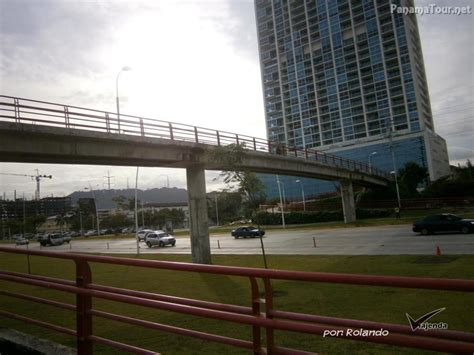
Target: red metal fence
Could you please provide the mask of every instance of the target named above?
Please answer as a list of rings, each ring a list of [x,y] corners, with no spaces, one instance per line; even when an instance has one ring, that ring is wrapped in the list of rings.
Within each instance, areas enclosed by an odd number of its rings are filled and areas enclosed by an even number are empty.
[[[155,352],[94,335],[92,326],[94,316],[129,324],[247,349],[257,354],[307,354],[307,352],[278,346],[273,332],[279,330],[323,336],[325,331],[336,331],[348,328],[374,330],[384,329],[390,333],[386,336],[355,336],[343,334],[339,337],[361,341],[456,353],[474,353],[474,334],[460,331],[436,330],[412,330],[409,326],[403,325],[296,313],[275,309],[273,302],[272,280],[287,280],[305,282],[317,282],[455,291],[474,292],[474,280],[431,279],[426,278],[304,272],[207,265],[124,258],[0,247],[0,252],[32,255],[71,260],[76,264],[76,282],[43,276],[0,270],[0,280],[62,291],[76,295],[76,305],[69,304],[15,292],[0,290],[0,294],[76,312],[76,330],[67,328],[5,310],[0,310],[0,315],[23,321],[76,337],[78,354],[92,354],[94,343],[104,344],[115,348],[141,354],[151,354]],[[108,286],[93,283],[90,262],[189,272],[245,277],[249,279],[251,294],[248,307],[171,296]],[[252,330],[252,341],[227,337],[158,323],[106,312],[92,308],[92,298],[103,299],[189,315],[210,318],[249,326]],[[258,279],[263,280],[263,300],[259,288]],[[260,340],[264,330],[265,341]]]
[[[0,121],[60,127],[87,130],[117,134],[121,134],[199,143],[221,146],[233,144],[243,145],[246,149],[280,155],[293,156],[298,158],[321,162],[328,165],[376,175],[391,180],[390,174],[363,163],[310,149],[304,149],[287,146],[281,143],[244,135],[195,126],[129,115],[120,114],[79,107],[22,98],[0,95]]]

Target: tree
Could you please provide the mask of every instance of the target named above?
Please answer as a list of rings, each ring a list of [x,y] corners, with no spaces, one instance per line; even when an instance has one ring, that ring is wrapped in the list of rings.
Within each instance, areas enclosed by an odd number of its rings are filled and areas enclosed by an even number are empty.
[[[220,192],[215,192],[216,195],[212,196],[208,196],[208,214],[209,218],[217,222],[216,215],[216,203],[215,199],[217,195],[218,203],[218,208],[219,222],[222,224],[230,222],[241,218],[240,212],[242,205],[242,195],[238,192],[234,192],[225,190]]]
[[[266,195],[264,191],[264,186],[255,173],[242,168],[242,159],[244,152],[244,145],[231,144],[227,146],[215,148],[212,153],[212,159],[222,165],[224,169],[221,174],[224,182],[228,185],[230,189],[236,189],[242,196],[242,214],[249,219],[256,211],[260,204],[264,203],[266,199]]]
[[[413,162],[408,162],[398,171],[400,190],[402,197],[415,197],[419,195],[417,188],[420,184],[427,182],[428,174],[427,169]]]
[[[468,159],[465,166],[453,167],[453,175],[442,177],[432,183],[423,191],[423,195],[429,197],[453,197],[470,196],[474,195],[474,168]]]
[[[59,227],[61,232],[62,232],[64,227],[66,224],[66,218],[64,214],[62,213],[61,213],[57,215],[55,221],[57,226],[58,225]]]
[[[105,218],[101,220],[101,226],[109,228],[114,228],[127,226],[131,224],[132,224],[132,222],[125,214],[121,213],[117,213],[108,216]]]
[[[117,209],[125,210],[129,209],[129,204],[126,197],[122,195],[120,195],[112,198],[112,201],[117,205]]]

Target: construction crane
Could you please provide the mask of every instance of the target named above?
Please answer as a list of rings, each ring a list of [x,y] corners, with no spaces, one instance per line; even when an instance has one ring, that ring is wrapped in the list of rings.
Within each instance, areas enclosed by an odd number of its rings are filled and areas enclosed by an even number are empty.
[[[35,180],[36,182],[36,188],[35,195],[35,199],[38,200],[40,199],[40,181],[45,178],[47,178],[52,179],[52,175],[40,175],[38,169],[35,169],[37,174],[35,175],[20,174],[10,173],[0,173],[0,175],[19,176],[24,176],[29,177]]]

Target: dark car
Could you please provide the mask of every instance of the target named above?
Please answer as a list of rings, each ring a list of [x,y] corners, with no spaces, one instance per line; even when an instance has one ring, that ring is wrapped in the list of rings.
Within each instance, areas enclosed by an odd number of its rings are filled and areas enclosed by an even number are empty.
[[[436,232],[460,232],[465,234],[470,233],[474,231],[474,219],[464,219],[460,217],[453,214],[439,214],[425,217],[423,220],[417,221],[413,224],[412,232],[420,233],[424,235],[432,234]]]
[[[265,235],[265,231],[259,229],[252,226],[247,226],[249,227],[240,227],[236,229],[231,231],[231,235],[236,239],[240,237],[245,238],[253,238]]]
[[[42,237],[39,241],[42,247],[43,246],[47,246],[49,245],[54,246],[61,245],[65,242],[64,241],[62,234],[56,233],[52,234],[49,234]]]

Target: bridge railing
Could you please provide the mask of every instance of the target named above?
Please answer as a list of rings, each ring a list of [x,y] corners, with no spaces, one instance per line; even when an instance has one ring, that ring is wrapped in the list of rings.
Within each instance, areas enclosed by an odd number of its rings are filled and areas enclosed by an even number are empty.
[[[474,280],[459,280],[407,277],[305,272],[183,263],[67,253],[5,247],[0,247],[0,252],[20,254],[70,260],[76,264],[75,281],[0,269],[0,278],[5,286],[0,289],[0,295],[47,305],[75,312],[76,330],[17,313],[12,309],[0,309],[0,316],[22,321],[75,337],[78,354],[87,355],[93,353],[93,343],[104,344],[118,349],[141,354],[153,354],[154,352],[115,340],[101,337],[94,333],[93,323],[96,317],[173,334],[177,334],[250,350],[257,354],[309,354],[305,351],[285,348],[277,345],[278,340],[275,331],[288,331],[296,334],[311,334],[317,336],[338,333],[338,338],[454,353],[474,353],[474,334],[460,331],[412,329],[407,325],[331,317],[280,310],[275,307],[272,280],[283,280],[310,283],[320,282],[366,286],[375,286],[466,292],[474,292]],[[249,306],[244,306],[186,298],[97,284],[90,263],[131,266],[151,269],[172,270],[179,279],[180,273],[192,272],[248,278],[250,293]],[[98,310],[92,307],[94,299],[118,302],[128,305],[135,305],[248,326],[251,331],[251,340],[236,338],[189,329]],[[10,290],[5,285],[11,283],[55,290],[76,295],[76,304],[71,304]],[[346,329],[385,331],[385,336],[374,334],[359,335],[349,333]]]
[[[336,167],[342,168],[390,179],[390,174],[374,167],[370,167],[364,163],[321,152],[314,149],[305,149],[289,146],[279,142],[234,133],[178,123],[130,115],[120,114],[104,111],[22,98],[0,95],[0,120],[12,122],[79,129],[118,134],[166,139],[222,146],[233,144],[243,144],[246,149],[273,154],[289,156],[319,162]]]

